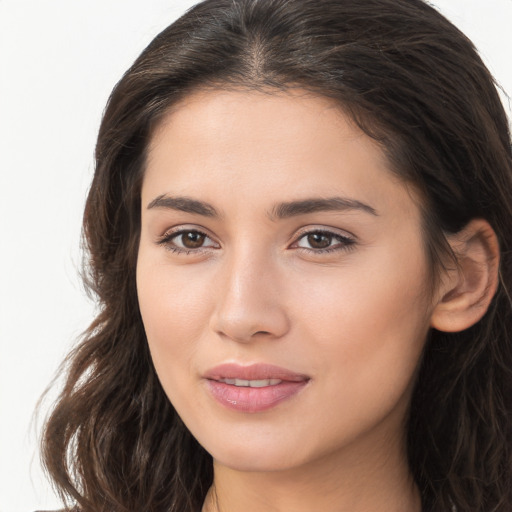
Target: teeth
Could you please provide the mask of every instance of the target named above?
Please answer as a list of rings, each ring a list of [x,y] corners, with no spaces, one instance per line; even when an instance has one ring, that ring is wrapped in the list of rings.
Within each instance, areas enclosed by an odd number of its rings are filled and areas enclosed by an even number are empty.
[[[282,382],[282,380],[278,379],[249,380],[239,379],[229,379],[219,379],[219,381],[227,384],[234,385],[240,387],[252,387],[256,388],[276,385]]]

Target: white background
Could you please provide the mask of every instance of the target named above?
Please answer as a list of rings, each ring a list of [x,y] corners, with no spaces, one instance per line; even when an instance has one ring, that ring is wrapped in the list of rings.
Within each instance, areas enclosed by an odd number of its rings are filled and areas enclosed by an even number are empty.
[[[37,450],[37,421],[30,424],[36,401],[50,381],[64,355],[92,318],[94,309],[84,294],[78,275],[80,264],[79,242],[82,210],[93,167],[93,149],[102,111],[111,89],[120,76],[155,35],[195,2],[188,0],[0,0],[0,356],[0,512],[28,512],[60,506],[40,471]],[[491,70],[505,89],[512,95],[512,0],[433,0],[434,4],[473,40]]]

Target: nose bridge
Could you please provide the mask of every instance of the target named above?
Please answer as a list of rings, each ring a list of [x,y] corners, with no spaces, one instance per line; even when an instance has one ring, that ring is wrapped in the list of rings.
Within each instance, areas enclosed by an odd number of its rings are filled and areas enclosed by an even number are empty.
[[[268,337],[280,337],[288,330],[288,320],[284,306],[281,301],[279,267],[269,250],[262,246],[256,247],[250,243],[245,244],[240,243],[225,256],[217,285],[218,289],[218,300],[215,312],[213,316],[213,329],[218,333],[238,341],[250,341],[256,334]]]

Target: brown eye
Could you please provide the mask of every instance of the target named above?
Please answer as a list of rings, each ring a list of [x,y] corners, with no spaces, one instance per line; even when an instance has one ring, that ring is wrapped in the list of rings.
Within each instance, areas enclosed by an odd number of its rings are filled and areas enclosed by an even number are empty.
[[[163,246],[168,250],[172,252],[189,254],[200,253],[202,250],[219,248],[219,245],[204,232],[194,229],[184,229],[165,234],[158,242],[158,244]]]
[[[345,250],[354,246],[355,240],[349,237],[333,232],[320,230],[316,230],[303,234],[298,240],[295,245],[298,248],[319,254],[328,252]]]
[[[203,246],[206,238],[206,235],[197,231],[187,231],[180,234],[177,238],[181,238],[181,242],[182,246],[188,249],[195,249],[199,248]]]
[[[311,233],[307,235],[307,241],[311,248],[318,249],[324,249],[330,246],[332,242],[333,236],[325,233],[317,232],[315,233]]]

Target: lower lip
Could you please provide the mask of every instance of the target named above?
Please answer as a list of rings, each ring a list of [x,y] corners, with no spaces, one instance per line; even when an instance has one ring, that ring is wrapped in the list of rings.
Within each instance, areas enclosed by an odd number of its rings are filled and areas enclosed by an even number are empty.
[[[213,380],[207,380],[208,388],[215,399],[221,404],[227,408],[241,412],[255,413],[264,411],[273,408],[283,401],[292,397],[298,393],[307,383],[307,381],[291,382],[293,381],[284,381],[276,385],[257,388],[236,386]]]

